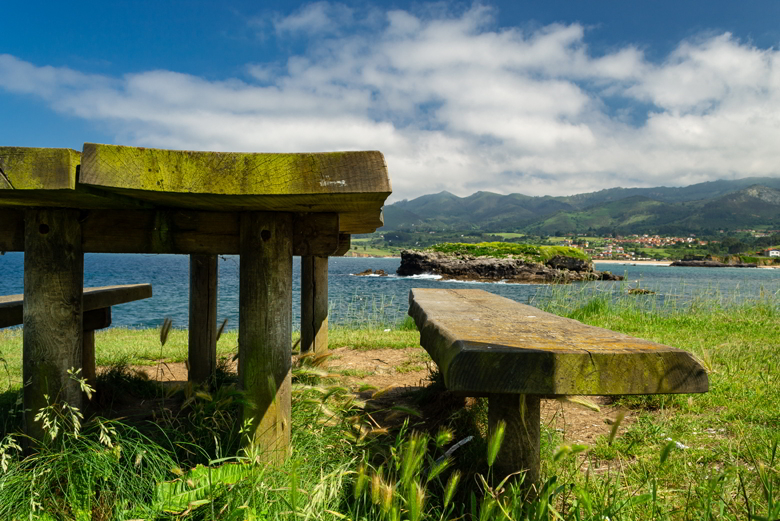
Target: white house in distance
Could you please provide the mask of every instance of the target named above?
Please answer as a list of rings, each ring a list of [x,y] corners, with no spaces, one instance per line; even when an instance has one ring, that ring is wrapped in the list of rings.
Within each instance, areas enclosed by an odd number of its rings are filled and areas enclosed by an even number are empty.
[[[764,251],[764,254],[769,257],[780,257],[780,249],[769,249]]]

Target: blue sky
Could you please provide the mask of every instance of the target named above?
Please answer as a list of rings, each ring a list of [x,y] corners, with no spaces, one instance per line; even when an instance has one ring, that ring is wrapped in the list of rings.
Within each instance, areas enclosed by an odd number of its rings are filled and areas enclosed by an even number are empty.
[[[392,2],[261,2],[239,1],[27,2],[4,0],[4,27],[0,35],[0,145],[82,148],[83,141],[181,149],[272,152],[378,149],[386,155],[396,200],[446,190],[464,196],[478,190],[535,195],[562,195],[618,186],[680,186],[704,181],[780,174],[780,1],[567,1],[458,3]]]

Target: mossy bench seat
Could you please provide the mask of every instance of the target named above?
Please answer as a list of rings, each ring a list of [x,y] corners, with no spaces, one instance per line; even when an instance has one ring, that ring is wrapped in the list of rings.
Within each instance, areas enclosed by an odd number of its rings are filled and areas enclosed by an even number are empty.
[[[82,376],[87,379],[90,383],[94,383],[95,373],[95,353],[94,330],[110,327],[112,321],[111,310],[112,306],[152,297],[152,284],[133,284],[88,288],[83,289],[82,307],[83,313],[82,362]],[[0,328],[23,324],[23,294],[0,296]]]
[[[487,396],[489,400],[489,432],[493,432],[501,420],[506,423],[504,440],[494,467],[501,476],[526,470],[525,483],[530,484],[538,481],[540,461],[540,400],[541,396],[699,393],[708,391],[708,378],[705,370],[691,354],[682,350],[560,317],[482,290],[468,289],[411,289],[409,315],[414,318],[421,335],[420,342],[436,363],[449,390],[467,396]]]

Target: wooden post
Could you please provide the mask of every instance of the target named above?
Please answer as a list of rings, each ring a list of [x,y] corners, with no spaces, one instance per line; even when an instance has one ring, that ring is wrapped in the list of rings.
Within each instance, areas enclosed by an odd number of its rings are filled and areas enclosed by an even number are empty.
[[[82,408],[82,396],[79,384],[68,377],[67,369],[82,367],[82,325],[83,258],[79,212],[71,209],[31,208],[25,211],[24,297],[23,310],[23,365],[25,428],[28,435],[41,440],[45,434],[40,422],[34,422],[34,416],[49,402],[66,402],[75,407]]]
[[[503,477],[518,471],[525,471],[524,487],[530,487],[538,483],[540,472],[540,396],[525,394],[490,394],[488,400],[488,424],[490,436],[494,433],[500,421],[504,421],[506,425],[503,442],[494,464],[495,476]]]
[[[241,214],[240,233],[239,347],[239,382],[252,404],[244,408],[244,421],[252,420],[249,440],[259,460],[280,462],[285,458],[290,438],[291,406],[291,345],[292,323],[292,249],[293,215],[288,213],[245,212]]]
[[[86,379],[88,384],[94,388],[96,383],[95,335],[95,330],[105,328],[110,326],[112,321],[111,306],[83,312],[82,319],[83,328],[82,351],[82,377]],[[83,307],[88,307],[88,304],[84,302],[85,298],[82,298]]]
[[[205,383],[213,378],[216,368],[217,293],[218,279],[218,264],[216,255],[190,255],[189,329],[189,346],[188,351],[189,373],[189,380],[194,382]]]
[[[96,383],[95,341],[95,330],[88,330],[83,331],[82,346],[82,371],[81,376],[86,380],[88,384],[94,388]]]
[[[319,354],[327,352],[328,348],[328,257],[306,256],[301,258],[301,271],[302,275],[301,288],[301,353],[308,352]]]

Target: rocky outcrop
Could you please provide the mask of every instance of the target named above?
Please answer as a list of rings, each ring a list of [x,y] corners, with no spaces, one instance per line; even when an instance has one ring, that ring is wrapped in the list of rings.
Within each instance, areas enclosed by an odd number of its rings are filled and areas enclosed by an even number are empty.
[[[374,270],[370,269],[365,270],[365,271],[358,273],[354,274],[357,276],[378,276],[385,277],[389,276],[388,273],[381,269]]]
[[[558,256],[551,258],[546,264],[530,262],[517,258],[476,257],[465,255],[455,255],[429,251],[405,250],[401,252],[401,264],[397,271],[397,275],[406,276],[425,274],[435,274],[447,279],[493,282],[501,281],[520,283],[568,282],[590,280],[622,280],[622,276],[613,275],[608,272],[595,271],[590,262],[570,257]]]
[[[671,263],[670,266],[697,267],[733,267],[756,268],[758,264],[752,263],[739,263],[729,264],[711,260],[679,260]]]

